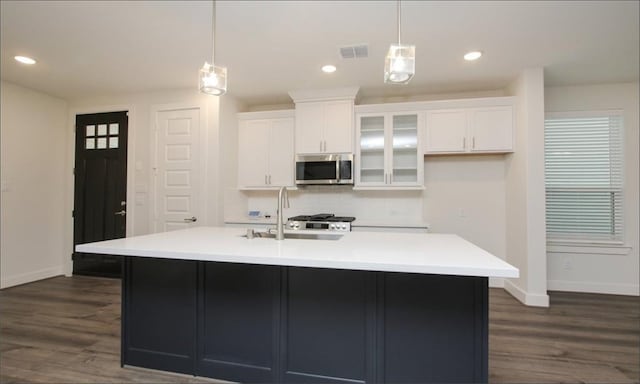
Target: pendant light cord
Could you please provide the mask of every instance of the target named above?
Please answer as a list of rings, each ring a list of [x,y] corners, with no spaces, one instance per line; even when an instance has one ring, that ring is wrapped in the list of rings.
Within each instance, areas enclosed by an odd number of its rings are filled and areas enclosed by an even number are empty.
[[[211,25],[212,31],[211,35],[212,53],[212,58],[211,65],[215,65],[215,29],[216,9],[216,1],[212,0],[212,21]]]
[[[397,14],[398,38],[398,44],[400,47],[401,43],[401,11],[400,0],[398,0],[397,3]]]

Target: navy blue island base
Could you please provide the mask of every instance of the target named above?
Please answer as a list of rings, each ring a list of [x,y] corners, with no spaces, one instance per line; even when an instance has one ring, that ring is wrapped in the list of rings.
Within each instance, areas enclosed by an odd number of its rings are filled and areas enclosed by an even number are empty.
[[[122,365],[135,366],[245,383],[487,383],[488,374],[488,278],[482,277],[294,267],[124,256],[122,300]]]

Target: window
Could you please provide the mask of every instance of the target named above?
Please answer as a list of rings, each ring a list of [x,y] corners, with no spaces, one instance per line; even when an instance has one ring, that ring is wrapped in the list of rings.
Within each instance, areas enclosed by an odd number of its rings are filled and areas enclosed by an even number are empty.
[[[546,231],[549,240],[570,240],[623,242],[623,172],[622,135],[623,123],[621,113],[606,113],[561,114],[547,115],[545,122],[545,176],[546,198]]]

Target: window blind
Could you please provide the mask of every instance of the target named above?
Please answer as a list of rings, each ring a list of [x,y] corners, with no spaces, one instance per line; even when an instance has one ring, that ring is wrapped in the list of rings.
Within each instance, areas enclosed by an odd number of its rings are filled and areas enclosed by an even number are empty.
[[[545,176],[546,198],[546,229],[548,239],[559,239],[595,241],[599,240],[622,241],[623,229],[623,167],[622,144],[622,116],[618,114],[569,117],[546,117],[545,122]]]

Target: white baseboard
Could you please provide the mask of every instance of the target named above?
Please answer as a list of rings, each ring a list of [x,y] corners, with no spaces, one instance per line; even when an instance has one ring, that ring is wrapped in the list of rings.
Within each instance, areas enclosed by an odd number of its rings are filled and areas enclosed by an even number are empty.
[[[28,283],[64,274],[64,268],[61,264],[60,266],[53,267],[30,272],[16,275],[3,277],[0,281],[0,289],[2,289],[14,286]]]
[[[71,259],[67,260],[66,260],[63,266],[63,272],[66,277],[71,277],[73,273],[73,260]]]
[[[546,294],[532,294],[527,292],[516,285],[510,280],[504,281],[504,286],[505,290],[513,296],[524,304],[528,306],[545,307],[549,307],[549,296]]]
[[[504,288],[504,278],[501,278],[489,277],[489,287],[492,288]]]
[[[583,282],[556,280],[548,280],[548,290],[574,292],[591,293],[610,294],[623,295],[640,296],[640,286],[631,284],[619,284],[605,283]]]

